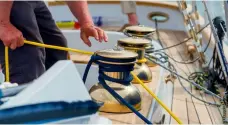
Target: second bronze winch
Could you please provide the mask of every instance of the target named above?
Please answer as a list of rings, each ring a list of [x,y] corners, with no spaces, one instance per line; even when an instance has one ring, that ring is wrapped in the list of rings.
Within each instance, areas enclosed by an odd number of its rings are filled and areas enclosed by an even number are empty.
[[[138,25],[140,26],[131,26],[127,27],[124,29],[124,33],[128,36],[134,37],[147,38],[152,35],[154,37],[156,29],[150,27],[146,27],[142,25]],[[145,52],[150,55],[151,55],[151,54],[154,49],[154,48],[151,42],[153,41],[150,41],[150,43],[145,49],[146,51]],[[150,67],[153,67],[157,65],[152,62],[148,60],[147,60],[146,64]]]
[[[123,38],[118,40],[118,46],[122,47],[126,50],[132,51],[138,53],[137,61],[135,65],[134,70],[133,72],[137,75],[139,79],[143,81],[145,83],[151,82],[152,80],[152,73],[149,67],[145,64],[147,60],[144,57],[145,52],[145,48],[150,44],[150,41],[146,39],[135,37],[129,37],[127,38]],[[137,83],[137,81],[135,79],[131,82],[136,83]]]

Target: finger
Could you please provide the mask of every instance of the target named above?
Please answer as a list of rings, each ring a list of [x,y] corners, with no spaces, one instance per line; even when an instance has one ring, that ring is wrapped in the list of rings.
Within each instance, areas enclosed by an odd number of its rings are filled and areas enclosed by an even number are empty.
[[[87,36],[83,33],[82,35],[81,33],[81,38],[84,42],[84,43],[90,47],[91,47],[91,43]]]
[[[9,41],[11,40],[2,40],[4,45],[4,46],[9,47],[11,42]]]
[[[19,47],[20,47],[24,45],[24,39],[22,35],[21,35],[18,40],[17,45]]]
[[[104,35],[104,38],[105,42],[108,42],[108,37],[106,33],[104,32],[103,31]]]
[[[10,44],[10,48],[13,50],[16,49],[17,45],[17,41],[16,40],[12,41],[12,43]]]
[[[102,42],[103,40],[104,35],[102,34],[104,34],[102,30],[98,29],[97,30],[99,38],[99,41]]]
[[[99,39],[98,33],[96,29],[93,29],[92,32],[93,37],[98,41]]]

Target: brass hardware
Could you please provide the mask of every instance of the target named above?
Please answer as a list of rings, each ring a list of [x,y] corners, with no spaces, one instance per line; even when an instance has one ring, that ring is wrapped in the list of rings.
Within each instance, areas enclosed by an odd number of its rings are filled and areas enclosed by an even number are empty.
[[[152,73],[149,68],[145,63],[147,61],[144,57],[145,53],[145,49],[149,44],[150,46],[150,42],[149,40],[136,37],[127,37],[129,38],[125,38],[118,40],[118,45],[126,50],[132,51],[138,53],[138,55],[137,59],[141,61],[136,62],[134,69],[134,71],[133,71],[139,78],[141,80],[145,83],[152,81]],[[137,83],[137,81],[135,79],[131,82],[136,83]]]
[[[89,91],[90,94],[93,100],[99,103],[103,103],[103,106],[98,110],[102,112],[117,113],[127,113],[132,112],[129,108],[124,105],[119,103],[106,89],[104,89],[102,85],[98,83],[93,86],[92,87]],[[130,85],[122,85],[118,83],[114,82],[111,82],[106,80],[107,85],[110,87],[117,93],[137,110],[140,110],[141,108],[141,96],[139,90],[134,86],[130,83]],[[132,59],[137,58],[138,54],[134,52],[123,50],[115,50],[109,49],[111,50],[105,50],[97,51],[96,54],[100,56],[108,58],[123,59]],[[106,75],[113,78],[124,79],[128,76],[129,73],[123,72],[105,72]],[[129,64],[133,63],[134,64],[135,62],[124,63],[120,63],[106,62],[103,61],[103,63],[110,64],[117,64],[115,65],[122,64]]]
[[[126,27],[124,31],[129,34],[133,36],[139,37],[143,37],[156,31],[154,28],[146,27],[142,25],[138,25],[140,26],[132,26]]]
[[[138,26],[130,26],[125,28],[124,32],[132,36],[137,37],[143,38],[149,35],[149,34],[152,35],[153,35],[154,32],[155,34],[156,29],[140,25]],[[158,66],[152,62],[153,61],[147,60],[146,64],[150,67],[153,67]],[[149,44],[146,48],[145,47],[146,51],[152,50],[150,49],[153,49],[153,46],[151,42],[151,40]],[[149,54],[152,52],[145,52]]]
[[[173,83],[174,83],[176,79],[176,76],[173,75],[172,74],[168,75],[165,79],[165,81],[166,85],[169,81]]]

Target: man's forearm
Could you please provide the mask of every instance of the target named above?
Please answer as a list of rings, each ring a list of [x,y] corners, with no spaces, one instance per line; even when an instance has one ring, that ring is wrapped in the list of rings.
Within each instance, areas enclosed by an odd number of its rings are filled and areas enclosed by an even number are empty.
[[[10,20],[10,16],[11,10],[13,3],[13,1],[0,1],[0,20],[1,24],[3,22],[9,22]]]
[[[66,1],[66,2],[68,5],[70,9],[73,14],[78,20],[81,26],[93,25],[93,21],[90,15],[88,8],[87,1]]]

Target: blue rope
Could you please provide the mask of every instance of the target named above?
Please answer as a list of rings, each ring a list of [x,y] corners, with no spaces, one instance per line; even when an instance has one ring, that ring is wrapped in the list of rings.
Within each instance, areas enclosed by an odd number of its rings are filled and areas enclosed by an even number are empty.
[[[146,123],[148,124],[152,124],[152,122],[151,122],[140,113],[130,104],[126,101],[118,94],[111,88],[106,84],[105,80],[119,83],[122,85],[129,85],[130,83],[133,79],[132,75],[129,73],[134,70],[134,64],[127,64],[119,65],[121,64],[116,65],[112,64],[106,64],[98,61],[107,61],[117,63],[124,63],[136,61],[136,59],[114,59],[102,57],[98,55],[92,55],[90,60],[88,63],[84,73],[83,80],[85,84],[86,80],[90,68],[93,62],[99,65],[99,75],[98,79],[100,84],[114,97],[121,103],[125,105],[140,118]],[[104,72],[124,72],[127,74],[125,79],[123,80],[112,78],[106,75]]]

